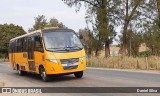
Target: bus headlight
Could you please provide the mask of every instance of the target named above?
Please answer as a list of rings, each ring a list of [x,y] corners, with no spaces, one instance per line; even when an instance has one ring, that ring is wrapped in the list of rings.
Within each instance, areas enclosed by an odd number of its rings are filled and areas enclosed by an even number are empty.
[[[58,64],[58,61],[54,59],[48,59],[49,61],[54,63]]]

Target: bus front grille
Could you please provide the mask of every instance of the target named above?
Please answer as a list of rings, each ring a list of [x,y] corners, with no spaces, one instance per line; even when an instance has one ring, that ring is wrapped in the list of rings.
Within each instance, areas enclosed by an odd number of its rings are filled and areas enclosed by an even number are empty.
[[[70,59],[62,59],[60,60],[64,70],[68,70],[75,69],[79,66],[78,65],[79,58],[72,58]]]

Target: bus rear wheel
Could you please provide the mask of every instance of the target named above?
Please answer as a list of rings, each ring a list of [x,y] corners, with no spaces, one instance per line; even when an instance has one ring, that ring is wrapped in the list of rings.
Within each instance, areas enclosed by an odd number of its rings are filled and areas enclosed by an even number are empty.
[[[48,75],[47,75],[45,70],[42,66],[40,69],[40,75],[43,81],[48,82],[50,79]]]
[[[27,72],[25,71],[20,70],[19,66],[17,66],[18,75],[22,76],[27,74]]]
[[[26,71],[18,70],[18,74],[21,76],[26,75],[28,73]]]
[[[76,78],[82,78],[83,74],[83,71],[78,71],[80,72],[75,72],[74,75]]]

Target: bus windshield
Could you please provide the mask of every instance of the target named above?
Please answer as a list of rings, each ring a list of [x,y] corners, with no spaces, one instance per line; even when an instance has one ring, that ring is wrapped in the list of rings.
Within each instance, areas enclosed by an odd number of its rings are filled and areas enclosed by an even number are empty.
[[[45,45],[47,51],[72,51],[81,50],[83,47],[79,39],[75,33],[73,32],[54,32],[50,31],[52,32],[43,32],[43,36]]]

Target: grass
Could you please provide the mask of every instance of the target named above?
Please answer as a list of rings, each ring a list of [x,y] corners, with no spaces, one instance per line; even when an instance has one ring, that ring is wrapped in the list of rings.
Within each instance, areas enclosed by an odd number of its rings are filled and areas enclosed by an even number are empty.
[[[145,57],[138,57],[136,58],[132,57],[128,57],[126,56],[122,58],[121,56],[117,56],[115,57],[104,58],[100,57],[93,57],[87,58],[87,66],[90,67],[97,67],[110,68],[125,69],[134,69],[149,70],[160,70],[160,58],[158,61],[158,67],[157,64],[157,60],[155,56]],[[147,63],[148,61],[148,65]]]
[[[138,57],[136,58],[132,57],[128,57],[126,56],[122,58],[121,56],[116,56],[107,58],[101,57],[103,56],[98,57],[92,56],[94,57],[87,58],[87,66],[90,67],[99,67],[108,68],[123,69],[133,69],[148,70],[160,70],[160,57],[158,57],[158,61],[156,56],[142,57]],[[6,59],[0,58],[0,62],[8,62],[8,59]],[[148,60],[148,64],[147,66],[147,62]],[[158,62],[158,67],[157,65]]]

